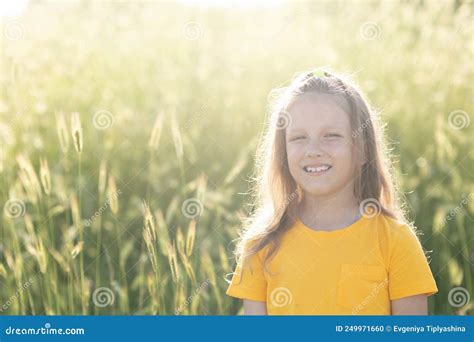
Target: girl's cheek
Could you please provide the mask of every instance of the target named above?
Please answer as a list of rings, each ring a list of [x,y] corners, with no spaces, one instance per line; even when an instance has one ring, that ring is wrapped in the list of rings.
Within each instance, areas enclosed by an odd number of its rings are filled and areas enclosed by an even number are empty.
[[[295,150],[287,150],[288,156],[288,162],[290,169],[292,169],[296,170],[299,166],[301,158],[300,152]]]
[[[287,149],[288,159],[291,160],[295,160],[302,154],[301,150],[294,146],[288,146]]]
[[[327,144],[326,147],[327,151],[331,154],[335,156],[345,156],[351,154],[351,146],[344,141],[334,141],[334,142]]]

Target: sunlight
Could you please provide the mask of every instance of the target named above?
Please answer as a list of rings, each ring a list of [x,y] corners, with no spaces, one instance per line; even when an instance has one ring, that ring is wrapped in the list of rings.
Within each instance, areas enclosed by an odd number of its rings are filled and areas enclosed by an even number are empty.
[[[238,0],[240,1],[232,0],[181,0],[177,2],[179,2],[187,5],[205,7],[223,7],[234,8],[239,7],[237,8],[248,7],[264,7],[277,6],[284,2],[283,0]]]
[[[15,17],[21,15],[25,8],[28,3],[28,0],[2,0],[0,3],[0,17]]]

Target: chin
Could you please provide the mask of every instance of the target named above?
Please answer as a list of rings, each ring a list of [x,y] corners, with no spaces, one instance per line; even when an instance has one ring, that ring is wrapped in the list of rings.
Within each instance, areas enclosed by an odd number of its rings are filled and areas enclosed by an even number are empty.
[[[321,196],[328,195],[334,192],[334,190],[333,188],[329,188],[326,186],[310,186],[308,187],[303,187],[305,193],[315,196]]]

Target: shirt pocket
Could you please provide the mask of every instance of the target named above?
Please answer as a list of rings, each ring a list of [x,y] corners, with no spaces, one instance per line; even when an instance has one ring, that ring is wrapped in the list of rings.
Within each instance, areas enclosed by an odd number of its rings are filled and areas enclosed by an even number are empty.
[[[337,290],[337,304],[344,307],[352,309],[353,314],[377,311],[383,311],[386,302],[388,304],[388,295],[387,291],[388,285],[388,279],[386,270],[383,266],[347,264],[342,264]]]

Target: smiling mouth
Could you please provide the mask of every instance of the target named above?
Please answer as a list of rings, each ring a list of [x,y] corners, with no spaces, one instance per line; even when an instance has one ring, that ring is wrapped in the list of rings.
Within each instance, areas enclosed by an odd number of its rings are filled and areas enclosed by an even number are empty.
[[[332,168],[332,166],[328,165],[323,165],[317,167],[307,166],[303,167],[303,169],[306,173],[311,174],[322,174],[326,172]]]

